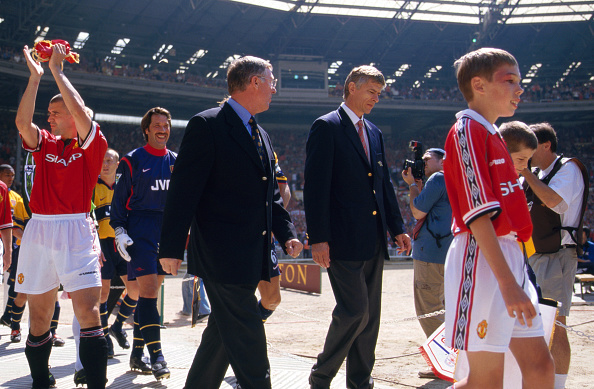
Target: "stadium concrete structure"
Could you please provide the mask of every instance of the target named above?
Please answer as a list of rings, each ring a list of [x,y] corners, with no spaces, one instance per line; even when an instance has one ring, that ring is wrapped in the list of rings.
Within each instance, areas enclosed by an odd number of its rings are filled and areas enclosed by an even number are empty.
[[[421,1],[238,0],[115,0],[93,1],[18,0],[0,5],[0,45],[14,47],[31,46],[36,39],[67,39],[87,64],[108,60],[116,67],[126,66],[180,74],[180,79],[193,73],[209,79],[224,81],[227,63],[236,56],[249,54],[271,59],[280,85],[270,109],[258,119],[268,128],[307,130],[313,119],[339,104],[340,96],[328,97],[327,88],[342,83],[352,66],[374,63],[397,87],[456,87],[452,62],[472,48],[486,46],[506,49],[517,57],[528,88],[536,83],[553,85],[561,81],[591,82],[594,71],[594,2],[572,0],[552,3],[535,1],[447,1],[443,0]],[[195,113],[213,105],[225,95],[225,89],[75,72],[68,75],[89,105],[101,113],[138,115],[148,107],[162,105],[170,109],[174,118],[188,119]],[[395,100],[382,101],[373,112],[373,121],[385,131],[417,131],[450,125],[455,112],[464,106],[463,102]],[[566,125],[594,124],[594,101],[579,102],[522,104],[516,118],[528,121],[545,120]],[[28,74],[25,64],[0,62],[0,85],[3,91],[0,110],[15,111]],[[48,78],[40,87],[40,102],[56,92]]]

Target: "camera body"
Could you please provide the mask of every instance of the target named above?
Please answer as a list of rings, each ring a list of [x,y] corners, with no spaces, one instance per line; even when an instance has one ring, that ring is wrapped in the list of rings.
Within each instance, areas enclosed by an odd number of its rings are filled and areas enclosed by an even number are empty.
[[[412,160],[407,159],[404,161],[403,170],[407,170],[410,166],[412,174],[415,179],[422,179],[424,176],[425,161],[422,158],[424,153],[422,143],[417,141],[411,140],[409,143],[409,147],[414,153],[414,159]]]

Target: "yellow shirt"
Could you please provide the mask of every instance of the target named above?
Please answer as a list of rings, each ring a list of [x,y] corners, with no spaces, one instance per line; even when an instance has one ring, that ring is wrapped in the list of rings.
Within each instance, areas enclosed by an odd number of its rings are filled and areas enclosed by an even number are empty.
[[[9,190],[9,196],[12,214],[13,224],[13,228],[19,228],[24,231],[26,223],[30,218],[27,212],[24,204],[23,199],[18,193],[13,190]],[[20,239],[16,239],[16,245],[20,246],[21,242]]]
[[[115,183],[111,187],[100,178],[99,179],[94,189],[92,201],[95,206],[94,212],[98,223],[98,231],[100,240],[110,237],[115,239],[115,234],[114,229],[109,225],[110,219],[111,203],[113,198]]]

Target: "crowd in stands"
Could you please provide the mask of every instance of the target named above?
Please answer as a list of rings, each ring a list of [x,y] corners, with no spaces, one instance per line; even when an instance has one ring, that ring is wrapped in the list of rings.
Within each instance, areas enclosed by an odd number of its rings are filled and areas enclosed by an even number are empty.
[[[305,145],[308,131],[288,131],[269,129],[282,169],[288,178],[293,195],[289,208],[301,238],[305,237],[306,228],[302,202],[300,194],[304,184],[303,169],[305,158]],[[175,82],[207,87],[224,88],[226,82],[187,73],[183,75],[128,65],[115,65],[114,61],[97,59],[90,61],[83,56],[79,65],[65,64],[76,71],[105,74],[112,76],[138,78],[166,82]],[[412,158],[412,154],[408,148],[408,140],[393,134],[386,134],[385,139],[386,155],[407,229],[411,233],[415,222],[408,205],[408,191],[401,177],[401,168],[405,158]],[[594,136],[590,128],[556,128],[560,141],[559,150],[566,155],[577,156],[585,163],[590,173],[590,180],[594,183]],[[541,86],[535,83],[525,89],[522,100],[531,101],[589,100],[594,98],[594,84],[567,81],[558,87]],[[456,85],[447,88],[414,88],[398,87],[393,84],[387,86],[382,98],[389,99],[450,101],[464,101]],[[101,123],[101,127],[110,145],[122,156],[129,151],[144,144],[139,125],[108,123]],[[15,164],[15,149],[19,143],[14,126],[14,117],[8,114],[0,114],[0,163]],[[446,133],[439,131],[425,131],[416,139],[428,147],[438,147],[444,144]],[[20,49],[0,46],[0,58],[5,61],[25,62]],[[173,128],[169,144],[170,149],[177,151],[183,136],[183,129]],[[584,224],[594,227],[594,194],[591,192]],[[342,96],[343,86],[339,83],[328,91],[331,96]],[[35,118],[37,123],[44,123],[46,117]]]
[[[536,82],[526,87],[521,97],[522,102],[546,102],[590,100],[594,99],[594,83],[590,82],[565,81],[557,87],[550,85],[542,86]],[[463,97],[457,86],[453,85],[449,87],[433,87],[431,88],[423,86],[415,87],[397,87],[395,84],[387,85],[382,95],[382,99],[403,100],[422,100],[431,101],[464,102]],[[342,96],[344,88],[342,84],[338,82],[335,87],[329,88],[329,95],[337,97]]]
[[[16,150],[18,139],[18,133],[14,124],[15,116],[14,114],[11,115],[7,113],[0,113],[0,164],[10,164],[14,166],[16,162],[16,155],[14,151]]]
[[[420,87],[412,87],[410,88],[393,84],[387,84],[381,96],[381,98],[388,100],[417,100],[442,101],[463,102],[464,100],[462,95],[455,84],[448,88],[442,87],[436,87],[430,88],[422,86]],[[329,96],[342,97],[344,89],[344,86],[338,81],[336,85],[329,88]]]
[[[307,131],[290,131],[269,129],[270,134],[282,169],[288,179],[292,194],[292,199],[288,208],[291,213],[300,237],[305,239],[306,225],[301,194],[304,186],[304,176],[305,146],[307,138]],[[415,222],[408,205],[408,190],[400,175],[404,160],[413,158],[413,154],[408,147],[409,140],[397,134],[385,134],[386,156],[394,185],[397,190],[397,196],[406,226],[407,231],[412,232]],[[559,153],[570,156],[577,156],[584,162],[590,173],[590,182],[594,184],[594,133],[588,128],[556,128],[559,138]],[[105,122],[99,124],[110,146],[122,156],[145,143],[139,125]],[[20,147],[17,131],[14,125],[14,113],[0,114],[0,163],[8,163],[14,166],[16,162],[16,146]],[[446,132],[434,130],[425,131],[415,139],[421,142],[426,147],[444,147]],[[177,152],[185,129],[173,127],[168,145],[170,149]],[[591,191],[585,216],[584,224],[594,228],[594,191]],[[45,124],[45,116],[35,116],[35,123]]]
[[[222,88],[226,89],[226,80],[222,79],[215,79],[189,73],[185,73],[169,72],[158,69],[158,65],[154,67],[145,67],[145,65],[119,64],[112,58],[101,59],[97,57],[91,59],[81,55],[79,64],[73,64],[65,63],[65,67],[69,68],[74,71],[111,76],[175,83],[182,83],[195,86],[203,87]],[[20,48],[0,46],[0,58],[5,61],[9,61],[17,63],[24,63],[24,58]]]
[[[143,64],[116,63],[115,59],[88,58],[82,55],[79,64],[64,64],[75,71],[113,76],[173,83],[181,83],[194,86],[226,89],[226,81],[222,78],[216,78],[206,77],[188,72],[180,73],[159,69],[159,65],[147,67]],[[594,82],[588,81],[566,80],[557,86],[549,85],[541,85],[535,82],[526,87],[522,97],[522,102],[550,102],[594,99]],[[406,86],[393,84],[386,86],[381,98],[396,100],[415,100],[438,101],[463,102],[463,97],[455,83],[447,87]],[[24,63],[24,59],[20,48],[0,46],[0,56],[2,60],[20,63]],[[343,96],[343,85],[338,82],[328,89],[329,96],[339,97]]]

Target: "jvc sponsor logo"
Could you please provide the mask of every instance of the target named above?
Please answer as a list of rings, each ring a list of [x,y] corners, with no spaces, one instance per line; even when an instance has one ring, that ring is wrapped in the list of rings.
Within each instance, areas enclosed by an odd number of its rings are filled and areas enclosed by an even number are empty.
[[[47,160],[46,161],[55,163],[62,164],[65,166],[67,166],[72,162],[81,157],[82,157],[82,153],[74,153],[76,154],[72,154],[68,160],[66,160],[55,155],[51,154],[46,154],[45,159]]]
[[[151,190],[155,191],[164,190],[168,190],[170,179],[162,180],[157,179],[156,181],[155,179],[155,183],[152,187],[151,185]]]
[[[510,193],[514,193],[515,189],[513,188],[516,188],[521,191],[523,190],[521,185],[518,178],[515,182],[510,181],[502,183],[500,183],[501,191],[502,191],[502,195],[505,196],[509,195]]]

